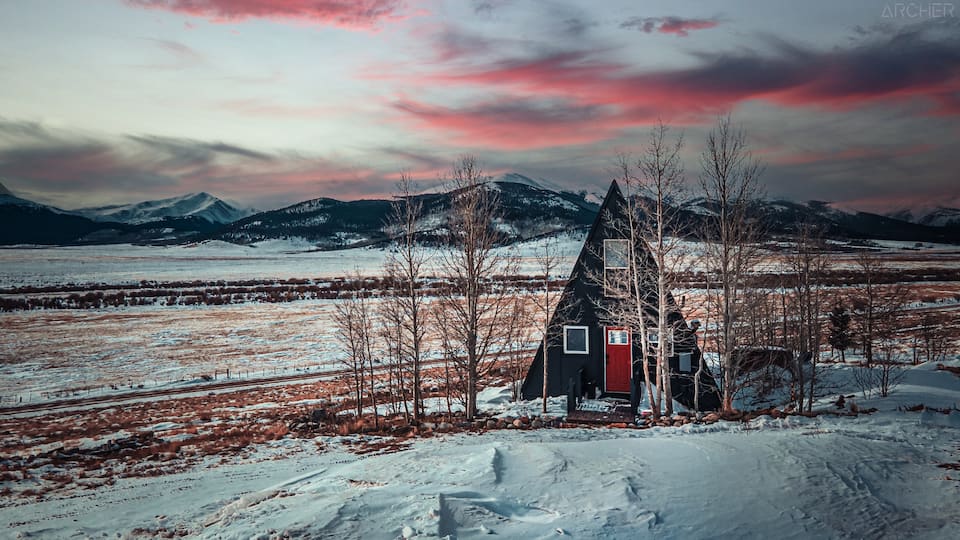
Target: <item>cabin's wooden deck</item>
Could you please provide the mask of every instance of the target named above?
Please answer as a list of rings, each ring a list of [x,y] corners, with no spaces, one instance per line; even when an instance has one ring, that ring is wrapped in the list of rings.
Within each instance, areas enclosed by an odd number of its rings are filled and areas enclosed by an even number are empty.
[[[625,403],[619,400],[585,400],[579,405],[577,409],[569,413],[566,418],[567,423],[595,424],[628,423],[632,423],[636,420],[635,415],[631,412],[629,403]]]

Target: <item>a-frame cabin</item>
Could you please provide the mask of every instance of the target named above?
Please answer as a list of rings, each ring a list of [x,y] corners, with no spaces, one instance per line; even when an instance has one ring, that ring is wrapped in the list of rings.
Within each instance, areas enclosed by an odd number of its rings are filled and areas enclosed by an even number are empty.
[[[607,255],[606,250],[625,249],[621,224],[628,206],[615,180],[610,187],[578,257],[549,325],[548,347],[549,353],[547,390],[550,396],[596,394],[600,397],[630,397],[632,403],[636,403],[644,385],[640,339],[647,339],[635,329],[629,329],[605,319],[607,311],[602,303],[616,301],[606,297],[603,282],[595,276],[605,276],[609,261],[618,257]],[[678,308],[668,313],[668,323],[673,331],[672,355],[669,360],[673,398],[690,409],[694,408],[694,377],[701,360],[701,353],[696,343],[696,328],[689,328]],[[542,342],[522,385],[522,395],[525,400],[543,396],[543,346]],[[700,410],[714,410],[720,408],[720,398],[716,382],[705,365],[700,380]],[[648,268],[655,263],[644,242],[636,242],[636,256],[644,258]],[[642,291],[650,301],[645,303],[655,306],[656,290]],[[649,320],[656,320],[656,310],[647,309]],[[651,377],[654,372],[655,360],[649,358]],[[671,295],[670,304],[676,305]]]

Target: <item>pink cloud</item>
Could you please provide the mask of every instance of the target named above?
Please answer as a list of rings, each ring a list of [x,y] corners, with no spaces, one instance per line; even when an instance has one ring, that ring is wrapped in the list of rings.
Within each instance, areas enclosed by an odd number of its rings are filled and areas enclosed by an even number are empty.
[[[960,39],[912,30],[856,47],[815,51],[774,41],[767,55],[749,52],[698,54],[699,64],[688,68],[641,71],[628,64],[599,57],[599,52],[584,51],[553,53],[531,58],[503,60],[485,64],[456,64],[430,73],[382,68],[375,77],[396,80],[416,88],[425,84],[437,87],[462,87],[486,92],[495,98],[453,106],[417,101],[396,103],[396,108],[430,130],[449,133],[455,142],[504,149],[539,148],[596,142],[613,138],[626,129],[646,124],[660,116],[676,126],[711,122],[714,115],[751,100],[761,100],[788,107],[814,107],[833,110],[850,110],[881,103],[893,106],[907,104],[925,107],[917,114],[945,116],[960,115]]]
[[[376,28],[378,24],[386,20],[403,18],[400,12],[402,5],[401,0],[125,0],[128,4],[138,8],[163,10],[205,19],[215,23],[224,23],[255,19],[266,19],[278,21],[325,25],[354,30],[368,30]]]
[[[702,30],[716,27],[720,22],[716,19],[690,19],[673,16],[666,17],[634,17],[620,24],[621,28],[633,28],[648,33],[656,32],[676,35],[682,37],[687,37],[691,31]]]
[[[666,17],[660,25],[658,31],[662,33],[670,33],[684,37],[688,36],[689,31],[693,31],[707,29],[715,27],[720,23],[716,20],[694,19],[683,19],[675,17]]]
[[[504,150],[525,150],[591,143],[612,138],[621,130],[636,122],[636,117],[616,114],[598,106],[578,106],[567,103],[544,103],[527,100],[504,99],[477,104],[463,108],[456,108],[433,105],[413,100],[400,100],[393,104],[396,109],[402,112],[419,127],[451,138],[458,144],[465,146],[483,147]]]

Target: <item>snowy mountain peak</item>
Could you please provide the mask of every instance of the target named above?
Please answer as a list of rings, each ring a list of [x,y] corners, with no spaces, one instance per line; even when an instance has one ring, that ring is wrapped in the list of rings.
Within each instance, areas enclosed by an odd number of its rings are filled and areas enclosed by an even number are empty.
[[[526,185],[537,188],[560,192],[564,189],[553,183],[543,179],[537,180],[516,172],[508,172],[492,179],[494,183],[514,183]]]
[[[206,192],[198,192],[170,198],[128,204],[78,209],[76,213],[98,221],[117,221],[127,223],[143,223],[160,219],[194,216],[202,218],[213,223],[226,224],[250,215],[253,211],[234,206]]]
[[[552,181],[541,178],[535,179],[519,173],[513,172],[509,172],[496,177],[492,181],[495,183],[513,183],[525,185],[539,189],[560,193],[576,193],[576,191],[570,188],[566,188]],[[585,189],[579,192],[587,203],[598,204],[602,203],[605,192],[596,190],[592,191]]]
[[[960,226],[960,209],[956,208],[943,207],[941,206],[933,210],[918,221],[922,225],[943,227],[954,226]]]
[[[953,227],[960,226],[960,209],[943,206],[936,206],[912,210],[908,209],[904,209],[893,212],[887,214],[887,216],[922,225],[938,227]]]
[[[14,194],[1,183],[0,184],[0,196],[14,196]]]

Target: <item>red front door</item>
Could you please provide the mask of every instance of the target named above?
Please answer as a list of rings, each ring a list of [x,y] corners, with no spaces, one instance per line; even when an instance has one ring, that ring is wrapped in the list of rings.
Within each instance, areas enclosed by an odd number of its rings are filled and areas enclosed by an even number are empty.
[[[630,393],[632,348],[630,342],[630,332],[627,328],[607,327],[605,331],[605,392]]]

